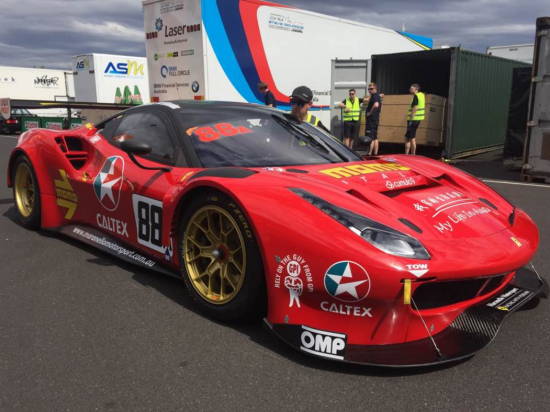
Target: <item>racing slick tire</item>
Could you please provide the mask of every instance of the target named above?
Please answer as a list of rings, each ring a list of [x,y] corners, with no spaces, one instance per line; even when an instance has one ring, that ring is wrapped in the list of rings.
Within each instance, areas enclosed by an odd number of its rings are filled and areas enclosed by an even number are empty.
[[[198,194],[184,211],[179,232],[180,267],[186,285],[192,297],[198,304],[202,312],[213,318],[224,321],[239,319],[254,319],[263,317],[266,311],[267,295],[262,261],[254,233],[248,220],[235,201],[225,194],[213,190]]]
[[[37,178],[33,166],[27,157],[22,154],[16,161],[12,170],[13,184],[13,194],[16,211],[19,219],[25,228],[35,230],[41,228],[41,210],[40,191]]]

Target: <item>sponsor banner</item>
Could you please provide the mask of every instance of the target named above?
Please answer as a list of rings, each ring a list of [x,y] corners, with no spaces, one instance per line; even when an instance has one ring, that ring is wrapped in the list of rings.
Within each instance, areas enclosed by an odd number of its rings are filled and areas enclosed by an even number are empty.
[[[146,45],[148,60],[150,88],[152,101],[163,101],[187,99],[192,100],[205,94],[204,86],[203,35],[201,0],[173,0],[149,4],[144,9],[144,25]]]

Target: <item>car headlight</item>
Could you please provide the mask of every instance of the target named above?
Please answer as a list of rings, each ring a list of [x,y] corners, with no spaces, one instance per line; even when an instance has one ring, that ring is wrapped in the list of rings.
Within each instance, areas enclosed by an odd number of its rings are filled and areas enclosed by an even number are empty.
[[[388,254],[408,258],[422,260],[429,260],[430,256],[428,252],[425,248],[417,239],[397,230],[345,209],[330,203],[304,190],[293,188],[290,190],[356,234],[364,239],[377,248]]]

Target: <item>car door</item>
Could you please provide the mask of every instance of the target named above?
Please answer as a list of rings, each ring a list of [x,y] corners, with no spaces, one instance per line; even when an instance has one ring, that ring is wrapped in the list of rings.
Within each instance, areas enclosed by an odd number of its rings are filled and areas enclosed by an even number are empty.
[[[181,150],[177,142],[176,133],[169,116],[161,110],[150,107],[130,110],[102,125],[99,133],[109,144],[109,150],[103,150],[103,158],[95,164],[96,169],[93,174],[93,179],[89,182],[95,196],[95,224],[102,229],[123,240],[131,243],[149,252],[171,260],[173,248],[164,233],[170,226],[165,222],[164,203],[165,197],[181,175],[183,169],[175,168],[181,155]],[[120,144],[127,140],[150,144],[152,150],[148,155],[135,157],[141,165],[151,168],[169,168],[170,171],[156,169],[152,170],[141,168],[120,148]]]

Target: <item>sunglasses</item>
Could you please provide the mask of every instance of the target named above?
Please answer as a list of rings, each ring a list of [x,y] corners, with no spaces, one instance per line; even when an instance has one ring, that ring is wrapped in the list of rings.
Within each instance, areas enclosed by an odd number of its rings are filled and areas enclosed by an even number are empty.
[[[308,103],[301,101],[291,100],[290,103],[292,105],[296,105],[301,108],[308,104]]]

